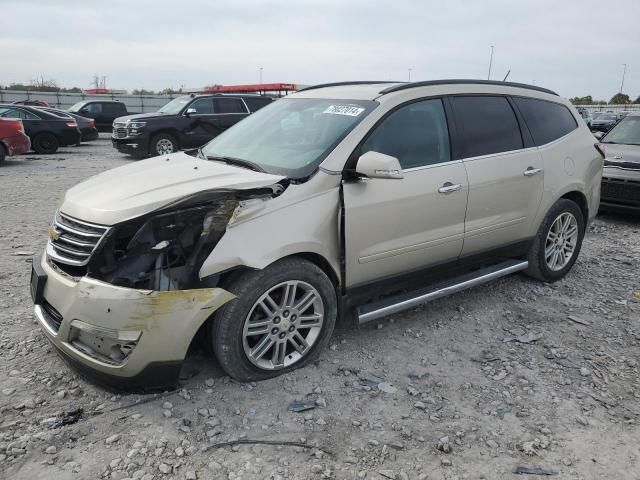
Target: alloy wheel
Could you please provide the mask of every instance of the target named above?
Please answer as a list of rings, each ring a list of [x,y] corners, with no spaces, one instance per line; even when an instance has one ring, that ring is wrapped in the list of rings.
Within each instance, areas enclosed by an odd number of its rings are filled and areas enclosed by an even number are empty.
[[[578,223],[576,218],[572,213],[564,212],[557,217],[552,224],[547,235],[545,245],[545,259],[548,268],[553,271],[558,271],[563,269],[571,260],[575,252],[578,240]]]
[[[254,365],[265,370],[277,370],[285,368],[298,362],[308,354],[320,336],[324,320],[324,305],[318,290],[306,282],[293,280],[281,283],[271,288],[255,302],[245,320],[243,328],[243,346],[246,357]]]

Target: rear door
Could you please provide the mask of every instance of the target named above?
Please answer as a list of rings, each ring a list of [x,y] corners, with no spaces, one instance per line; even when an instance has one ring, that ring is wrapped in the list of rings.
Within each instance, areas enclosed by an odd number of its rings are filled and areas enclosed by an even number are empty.
[[[543,161],[527,130],[521,131],[520,122],[511,102],[506,96],[480,95],[450,97],[458,129],[461,149],[469,180],[469,194],[465,225],[463,256],[496,248],[525,239],[529,230],[528,226],[534,219],[539,207],[543,191],[544,180]]]
[[[452,159],[447,122],[442,99],[436,98],[413,102],[399,107],[390,113],[377,124],[356,153],[357,157],[370,150],[397,157],[403,169],[403,179],[369,179],[361,181],[345,181],[343,188],[345,216],[346,282],[348,287],[411,271],[459,257],[463,244],[465,210],[467,205],[467,176],[462,161]]]
[[[244,118],[250,114],[245,104],[241,98],[227,97],[219,97],[217,98],[213,98],[214,109],[216,118],[216,123],[220,128],[221,130],[225,130]]]

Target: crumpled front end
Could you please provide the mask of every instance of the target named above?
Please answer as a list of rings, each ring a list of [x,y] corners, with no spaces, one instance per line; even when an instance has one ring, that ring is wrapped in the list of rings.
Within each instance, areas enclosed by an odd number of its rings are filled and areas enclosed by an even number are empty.
[[[43,287],[35,306],[36,317],[47,337],[65,360],[97,382],[118,388],[139,388],[150,389],[173,385],[177,382],[180,368],[192,339],[200,327],[213,312],[235,296],[220,288],[204,288],[184,290],[161,291],[141,290],[115,286],[89,277],[74,278],[63,272],[44,256],[33,266],[39,278],[44,278]]]
[[[157,388],[175,384],[190,343],[200,328],[217,309],[235,297],[220,287],[220,274],[199,278],[201,265],[225,234],[228,225],[247,200],[269,198],[281,192],[283,187],[278,186],[244,191],[220,190],[196,193],[141,216],[112,225],[103,225],[79,219],[64,213],[64,203],[53,221],[45,254],[41,259],[34,260],[31,285],[36,315],[46,335],[64,359],[99,383],[122,388]]]

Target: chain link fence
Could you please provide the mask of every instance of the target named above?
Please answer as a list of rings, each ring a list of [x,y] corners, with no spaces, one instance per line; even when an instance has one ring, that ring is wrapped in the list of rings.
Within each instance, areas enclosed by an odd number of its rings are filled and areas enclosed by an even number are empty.
[[[78,93],[44,92],[9,90],[0,90],[0,103],[11,103],[15,101],[30,100],[37,100],[47,102],[51,107],[66,110],[77,102],[89,100],[108,100],[119,101],[125,104],[128,111],[144,113],[157,111],[161,107],[181,94],[171,95],[141,95],[119,94],[90,94]]]

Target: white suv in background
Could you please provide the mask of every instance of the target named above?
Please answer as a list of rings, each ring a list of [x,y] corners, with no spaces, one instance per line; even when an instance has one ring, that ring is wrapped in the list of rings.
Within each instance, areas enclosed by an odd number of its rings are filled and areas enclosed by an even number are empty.
[[[448,80],[411,83],[351,82],[311,87],[268,105],[215,138],[192,157],[183,152],[157,157],[102,173],[70,189],[55,216],[44,255],[33,262],[32,289],[37,317],[45,333],[62,357],[100,382],[121,387],[155,388],[175,383],[189,344],[203,330],[225,372],[241,381],[266,379],[312,362],[326,344],[339,317],[363,323],[517,271],[551,283],[564,277],[577,259],[587,224],[598,211],[603,159],[588,128],[571,104],[547,89],[520,84],[471,80]]]

